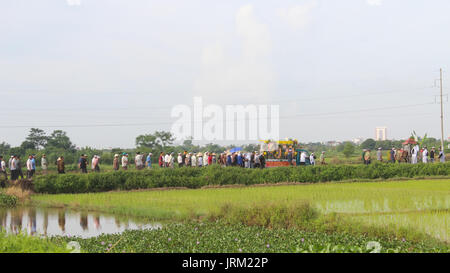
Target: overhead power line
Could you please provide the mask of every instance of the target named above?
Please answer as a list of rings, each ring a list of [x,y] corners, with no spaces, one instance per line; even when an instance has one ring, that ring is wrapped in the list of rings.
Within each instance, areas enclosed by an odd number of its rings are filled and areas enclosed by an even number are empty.
[[[30,128],[34,127],[43,128],[78,128],[101,127],[119,127],[140,126],[163,125],[172,124],[176,121],[162,121],[160,122],[136,123],[111,123],[89,124],[79,124],[69,125],[65,124],[53,125],[38,124],[28,125],[6,125],[0,126],[0,128]],[[279,119],[285,119],[303,117],[309,117],[324,116],[344,114],[353,113],[359,113],[375,111],[394,109],[399,109],[416,107],[421,106],[434,104],[434,101],[429,103],[425,103],[406,105],[394,106],[390,106],[377,108],[373,108],[353,110],[342,111],[323,113],[304,113],[291,115],[281,116],[280,115]],[[246,118],[244,119],[234,119],[235,121],[242,120],[258,120],[262,118],[254,119]],[[273,119],[273,118],[270,117],[266,120]]]

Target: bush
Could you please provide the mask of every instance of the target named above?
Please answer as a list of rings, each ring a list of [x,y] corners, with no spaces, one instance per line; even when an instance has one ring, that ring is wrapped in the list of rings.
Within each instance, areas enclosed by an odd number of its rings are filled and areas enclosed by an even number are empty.
[[[247,169],[236,167],[230,167],[224,168],[217,165],[201,168],[180,168],[170,169],[158,168],[150,170],[134,171],[125,171],[83,174],[71,174],[38,176],[34,181],[34,188],[37,193],[72,193],[99,192],[115,190],[127,190],[166,187],[177,187],[198,188],[209,185],[248,185],[268,183],[293,182],[305,182],[312,183],[333,181],[352,180],[403,178],[434,176],[447,176],[450,172],[450,163],[440,164],[397,164],[376,163],[369,165],[333,165],[298,167],[282,167],[266,169]]]
[[[0,193],[0,207],[15,207],[17,203],[18,199],[16,196],[4,194],[5,193]]]

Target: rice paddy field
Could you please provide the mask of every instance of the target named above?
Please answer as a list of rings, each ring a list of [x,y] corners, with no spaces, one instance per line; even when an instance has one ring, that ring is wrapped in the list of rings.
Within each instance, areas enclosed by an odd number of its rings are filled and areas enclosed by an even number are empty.
[[[32,195],[32,203],[37,206],[60,207],[67,207],[75,209],[107,212],[116,214],[137,216],[160,220],[177,221],[208,218],[209,216],[219,214],[228,206],[236,208],[249,208],[266,204],[272,204],[290,206],[304,202],[308,203],[323,216],[332,216],[337,215],[349,223],[346,229],[351,229],[353,225],[364,224],[376,228],[394,232],[401,230],[407,233],[416,233],[425,234],[441,242],[448,243],[450,238],[450,179],[432,179],[428,180],[413,180],[378,182],[325,183],[313,184],[283,185],[272,186],[267,185],[247,187],[211,188],[184,190],[155,190],[80,194]]]

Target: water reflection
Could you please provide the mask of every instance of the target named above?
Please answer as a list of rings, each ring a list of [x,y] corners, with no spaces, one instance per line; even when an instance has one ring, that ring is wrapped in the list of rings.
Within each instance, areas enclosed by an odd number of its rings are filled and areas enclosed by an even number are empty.
[[[0,229],[2,229],[9,233],[18,234],[19,232],[26,233],[30,235],[42,235],[47,236],[60,235],[79,236],[84,238],[96,236],[104,233],[109,234],[122,232],[128,229],[152,229],[161,228],[161,224],[156,223],[145,223],[141,221],[133,219],[115,217],[114,215],[101,214],[97,213],[79,212],[62,209],[32,208],[22,208],[4,209],[0,208],[0,221],[1,225]]]

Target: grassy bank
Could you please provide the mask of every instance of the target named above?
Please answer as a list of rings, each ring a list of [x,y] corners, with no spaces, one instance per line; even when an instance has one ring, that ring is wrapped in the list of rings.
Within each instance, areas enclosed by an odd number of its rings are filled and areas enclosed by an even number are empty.
[[[70,252],[66,247],[66,243],[59,242],[58,244],[47,239],[19,234],[20,235],[8,235],[4,232],[0,232],[0,253],[66,253]]]

